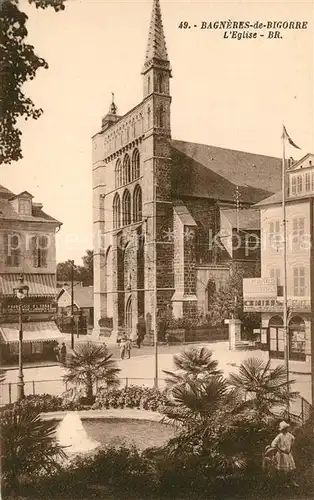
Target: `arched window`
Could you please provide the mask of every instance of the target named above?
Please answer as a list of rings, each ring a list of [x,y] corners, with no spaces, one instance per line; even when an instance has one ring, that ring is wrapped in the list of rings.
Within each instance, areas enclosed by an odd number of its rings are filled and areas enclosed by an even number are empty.
[[[113,228],[116,229],[120,227],[121,221],[121,216],[120,214],[121,210],[120,205],[120,198],[117,192],[116,194],[113,201]]]
[[[122,224],[123,226],[127,225],[131,223],[131,199],[130,192],[126,189],[124,192],[122,200]]]
[[[161,73],[158,77],[158,92],[162,93],[163,91],[163,76]]]
[[[132,130],[133,138],[137,137],[136,136],[136,132],[135,121],[133,118],[132,125]]]
[[[138,179],[140,175],[140,157],[138,149],[135,149],[132,156],[132,180]]]
[[[306,356],[305,355],[305,323],[302,317],[298,316],[293,316],[289,323],[289,336],[290,344],[289,346],[290,358],[296,360],[305,361]]]
[[[123,165],[123,184],[126,184],[130,182],[131,180],[131,169],[130,158],[128,154],[126,154],[124,158]]]
[[[133,197],[133,222],[138,222],[142,220],[142,193],[141,189],[139,185],[137,185],[134,190]]]
[[[151,81],[150,76],[148,76],[147,83],[147,94],[149,95],[151,91]]]
[[[116,163],[115,170],[115,183],[116,187],[117,187],[121,186],[122,182],[122,167],[120,159],[118,159]]]
[[[207,310],[210,311],[215,292],[216,292],[216,285],[214,281],[210,279],[207,284],[206,289],[206,296]]]
[[[272,317],[269,321],[268,338],[270,357],[275,358],[283,358],[284,354],[284,340],[283,321],[280,316],[277,315]]]
[[[151,126],[151,111],[150,107],[148,107],[147,112],[147,120],[148,130]]]

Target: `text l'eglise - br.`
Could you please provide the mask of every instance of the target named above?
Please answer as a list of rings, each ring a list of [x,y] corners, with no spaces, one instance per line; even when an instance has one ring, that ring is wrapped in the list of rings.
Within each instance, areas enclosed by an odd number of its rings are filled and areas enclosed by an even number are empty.
[[[282,38],[283,31],[296,30],[306,30],[308,27],[308,21],[292,20],[276,20],[263,21],[235,20],[227,19],[229,20],[213,21],[202,21],[196,24],[191,23],[187,21],[181,21],[178,26],[181,29],[197,29],[213,31],[220,31],[224,39],[235,39],[239,40],[244,39],[252,39],[262,37],[274,39]]]

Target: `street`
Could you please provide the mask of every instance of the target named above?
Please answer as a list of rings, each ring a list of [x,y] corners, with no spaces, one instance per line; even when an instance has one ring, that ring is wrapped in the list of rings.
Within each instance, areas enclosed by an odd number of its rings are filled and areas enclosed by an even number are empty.
[[[213,351],[213,358],[218,360],[220,368],[226,377],[232,372],[237,372],[240,363],[249,357],[260,357],[266,361],[269,355],[264,351],[230,351],[228,342],[194,344],[187,346],[160,346],[158,354],[158,380],[160,389],[164,387],[164,375],[163,370],[173,371],[173,355],[184,349],[205,346]],[[121,384],[153,386],[155,374],[155,360],[152,346],[139,349],[133,348],[131,359],[118,360],[118,350],[115,345],[109,347],[117,361],[120,371]],[[62,379],[64,368],[59,365],[24,369],[25,394],[33,394],[48,393],[54,395],[59,395],[66,389]],[[6,371],[6,380],[1,386],[1,404],[9,403],[9,383],[11,383],[11,401],[16,400],[16,385],[18,374],[18,369]],[[297,381],[293,385],[293,390],[298,391],[307,401],[311,401],[311,383],[309,374],[291,374],[290,378]],[[291,370],[299,371],[302,364],[291,362]],[[278,361],[274,361],[271,366],[275,366]]]

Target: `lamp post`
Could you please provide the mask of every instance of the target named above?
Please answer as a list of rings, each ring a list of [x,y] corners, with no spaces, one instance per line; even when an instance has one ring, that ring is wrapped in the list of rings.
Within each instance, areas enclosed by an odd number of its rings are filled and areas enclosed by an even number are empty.
[[[23,339],[23,319],[22,312],[23,314],[22,306],[22,302],[24,298],[28,296],[29,288],[28,286],[23,284],[24,282],[24,278],[22,274],[19,278],[19,286],[13,288],[14,295],[19,299],[19,368],[17,390],[17,400],[21,400],[25,396],[24,391],[24,387],[23,364],[22,353]]]

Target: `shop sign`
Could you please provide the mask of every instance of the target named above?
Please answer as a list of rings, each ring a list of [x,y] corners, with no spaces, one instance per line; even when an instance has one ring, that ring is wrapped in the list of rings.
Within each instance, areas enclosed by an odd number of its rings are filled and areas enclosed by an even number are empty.
[[[270,297],[262,299],[258,297],[250,298],[244,297],[244,312],[283,312],[283,302],[279,300]],[[287,304],[291,311],[296,312],[311,312],[311,304],[310,300],[304,299],[288,299]]]
[[[46,300],[40,301],[33,298],[25,298],[22,302],[22,313],[45,313],[52,314],[57,312],[57,302],[53,300],[48,301]],[[1,306],[1,315],[17,315],[19,312],[19,301],[15,298],[11,298],[2,301]]]
[[[243,281],[243,292],[244,300],[254,298],[277,298],[277,283],[275,278],[244,278]]]

